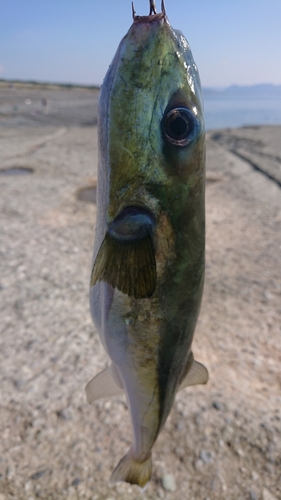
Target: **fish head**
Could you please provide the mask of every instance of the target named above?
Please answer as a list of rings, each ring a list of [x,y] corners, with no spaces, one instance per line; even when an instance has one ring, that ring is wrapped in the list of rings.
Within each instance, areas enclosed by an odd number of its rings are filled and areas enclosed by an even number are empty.
[[[164,12],[160,14],[147,16],[135,16],[133,24],[121,42],[103,84],[100,97],[99,118],[100,149],[103,156],[103,168],[107,170],[108,188],[107,218],[110,223],[127,205],[144,206],[157,214],[168,207],[172,213],[182,211],[188,192],[204,174],[203,170],[204,156],[204,129],[203,110],[199,74],[188,43],[181,32],[173,30]]]

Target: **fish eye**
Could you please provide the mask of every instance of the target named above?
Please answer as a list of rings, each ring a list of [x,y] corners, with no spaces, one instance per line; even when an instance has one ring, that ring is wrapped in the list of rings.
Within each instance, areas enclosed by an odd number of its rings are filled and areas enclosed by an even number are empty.
[[[170,110],[164,115],[162,125],[165,138],[173,145],[183,147],[188,145],[195,137],[197,133],[199,125],[197,120],[193,114],[188,108],[182,107],[178,107]]]

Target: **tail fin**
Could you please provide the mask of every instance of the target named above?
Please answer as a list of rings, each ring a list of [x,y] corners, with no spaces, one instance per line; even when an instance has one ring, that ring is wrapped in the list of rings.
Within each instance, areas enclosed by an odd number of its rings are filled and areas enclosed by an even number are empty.
[[[113,484],[120,481],[124,481],[132,484],[136,484],[142,488],[149,482],[151,478],[152,468],[152,461],[151,456],[143,462],[139,462],[131,457],[129,449],[127,454],[123,457],[115,468],[112,474],[111,478],[110,483]]]

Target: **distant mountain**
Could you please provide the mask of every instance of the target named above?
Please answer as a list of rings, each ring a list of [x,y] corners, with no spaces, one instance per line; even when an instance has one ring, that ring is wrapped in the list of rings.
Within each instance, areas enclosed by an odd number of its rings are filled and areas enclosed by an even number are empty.
[[[224,89],[207,88],[203,88],[203,95],[205,99],[270,99],[281,99],[281,85],[265,84],[259,84],[251,86],[245,86],[233,85]]]

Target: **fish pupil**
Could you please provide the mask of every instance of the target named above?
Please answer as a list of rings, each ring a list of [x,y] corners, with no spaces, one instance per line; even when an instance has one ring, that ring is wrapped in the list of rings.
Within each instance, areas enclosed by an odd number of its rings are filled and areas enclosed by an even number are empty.
[[[188,131],[188,125],[185,120],[181,117],[176,117],[170,124],[170,130],[174,138],[180,138],[183,136],[185,136]]]
[[[192,113],[188,108],[181,107],[179,108],[175,108],[167,112],[164,116],[162,123],[162,130],[163,130],[165,139],[171,144],[177,146],[183,147],[189,144],[195,138],[196,134],[198,128],[196,119]]]

